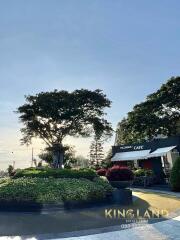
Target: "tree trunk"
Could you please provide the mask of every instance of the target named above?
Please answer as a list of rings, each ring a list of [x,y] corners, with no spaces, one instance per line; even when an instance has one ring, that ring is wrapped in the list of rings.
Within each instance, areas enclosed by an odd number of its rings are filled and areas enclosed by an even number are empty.
[[[59,166],[57,167],[62,168],[63,168],[64,152],[60,152],[59,155]]]
[[[54,144],[53,149],[53,167],[56,168],[63,168],[64,153],[63,146],[59,144]]]
[[[58,152],[56,151],[57,152],[53,151],[53,166],[54,168],[58,168],[58,160],[59,156],[58,158]]]

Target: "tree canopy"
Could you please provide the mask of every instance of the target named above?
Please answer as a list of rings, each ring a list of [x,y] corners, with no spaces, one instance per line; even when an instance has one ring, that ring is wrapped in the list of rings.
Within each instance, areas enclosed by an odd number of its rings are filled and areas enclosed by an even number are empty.
[[[167,83],[163,84],[160,89],[153,93],[148,96],[145,101],[139,104],[135,105],[132,111],[128,113],[127,117],[122,120],[118,125],[116,133],[116,144],[136,143],[145,140],[149,140],[160,135],[167,136],[171,136],[180,134],[180,77],[173,77],[167,81]]]
[[[21,130],[23,135],[22,142],[24,144],[30,144],[33,137],[38,137],[44,140],[46,144],[50,147],[57,143],[62,143],[63,140],[67,135],[72,136],[83,136],[87,137],[94,133],[98,135],[111,135],[112,130],[111,125],[105,118],[105,108],[109,108],[111,104],[110,100],[106,96],[101,90],[97,89],[93,91],[85,89],[80,89],[72,92],[55,90],[51,92],[42,92],[33,96],[34,95],[30,95],[26,96],[26,103],[18,108],[18,112],[20,115],[20,121],[25,125]]]

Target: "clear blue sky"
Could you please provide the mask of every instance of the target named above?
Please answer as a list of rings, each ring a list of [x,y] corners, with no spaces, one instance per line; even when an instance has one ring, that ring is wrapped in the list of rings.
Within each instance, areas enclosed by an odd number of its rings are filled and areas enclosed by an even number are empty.
[[[158,0],[154,1],[134,0],[36,0],[27,1],[21,0],[5,0],[0,2],[0,119],[0,164],[7,159],[12,159],[7,151],[19,149],[19,137],[20,139],[18,116],[12,112],[24,101],[24,95],[46,90],[61,89],[73,90],[77,88],[103,89],[112,102],[112,107],[108,112],[108,118],[115,128],[118,121],[137,103],[144,100],[145,96],[159,88],[163,82],[172,76],[179,75],[180,44],[180,0]],[[79,154],[87,152],[88,148],[79,143]],[[18,161],[18,155],[13,158]]]

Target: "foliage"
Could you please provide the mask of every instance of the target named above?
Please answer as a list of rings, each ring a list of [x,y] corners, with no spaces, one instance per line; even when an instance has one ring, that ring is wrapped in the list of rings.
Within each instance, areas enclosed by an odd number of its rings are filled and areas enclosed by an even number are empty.
[[[9,165],[7,170],[9,175],[9,176],[13,176],[15,174],[15,170],[13,166],[11,165]]]
[[[144,186],[142,187],[150,186],[154,184],[156,184],[156,180],[154,176],[155,175],[149,175],[147,176],[135,176],[134,180],[133,181],[133,186]]]
[[[65,167],[71,167],[71,165],[75,164],[77,160],[76,161],[75,155],[75,151],[73,146],[69,146],[65,145],[66,152],[65,150],[64,156],[63,163]],[[47,163],[48,163],[49,166],[52,166],[53,162],[53,155],[52,151],[50,151],[47,149],[45,149],[40,155],[39,153],[39,158]]]
[[[107,171],[106,176],[109,181],[128,181],[133,180],[134,176],[132,171],[130,169],[126,167],[122,167],[117,165],[118,166],[114,166]]]
[[[0,201],[9,201],[25,202],[48,203],[60,203],[70,201],[88,201],[101,199],[105,198],[108,193],[112,192],[112,189],[109,184],[104,182],[100,181],[93,182],[86,179],[52,179],[54,178],[49,179],[31,178],[20,178],[18,179],[8,180],[5,182],[0,184]]]
[[[100,165],[100,167],[107,169],[112,167],[113,165],[112,161],[109,159],[103,159],[103,160]]]
[[[6,183],[9,179],[10,181],[10,178],[8,177],[2,177],[4,178],[0,178],[0,184]]]
[[[105,186],[104,187],[108,193],[111,193],[113,189],[112,188],[112,187],[109,183],[106,177],[105,176],[102,176],[94,178],[93,182],[94,182],[101,185],[101,186]]]
[[[153,176],[154,175],[152,170],[148,169],[138,169],[134,171],[133,172],[135,176],[135,177],[146,176]]]
[[[51,165],[53,161],[53,153],[50,151],[45,151],[41,152],[38,156],[39,158],[47,163],[49,164],[47,165]]]
[[[105,176],[107,171],[108,170],[103,168],[98,170],[97,169],[97,174],[100,176]]]
[[[180,191],[180,157],[178,157],[174,163],[172,170],[171,169],[170,182],[171,186],[174,191]]]
[[[84,168],[89,168],[90,165],[89,160],[90,159],[83,157],[85,156],[80,155],[76,155],[78,156],[75,156],[75,161],[72,165],[73,167]]]
[[[0,171],[0,178],[4,178],[9,176],[9,173],[5,171],[1,170],[3,171]]]
[[[103,141],[97,136],[95,136],[93,141],[90,146],[90,163],[91,165],[96,167],[96,168],[100,167],[101,164],[104,158],[103,147]]]
[[[94,91],[92,91],[85,89],[80,89],[72,92],[55,90],[52,92],[42,92],[34,96],[30,95],[26,97],[26,103],[18,108],[18,112],[20,115],[20,121],[26,126],[21,129],[23,136],[22,143],[29,144],[33,137],[38,137],[44,140],[48,146],[52,146],[56,143],[62,143],[63,139],[68,135],[73,136],[90,136],[93,130],[96,134],[111,134],[112,129],[109,122],[104,119],[104,108],[110,107],[111,102],[102,91],[98,89]]]
[[[112,150],[110,149],[104,158],[99,165],[99,168],[103,168],[107,169],[112,167],[113,165],[112,161],[111,160],[112,154]]]
[[[159,90],[154,93],[147,96],[146,101],[139,104],[135,105],[132,111],[128,113],[127,118],[125,118],[118,124],[116,134],[116,144],[136,143],[145,140],[149,140],[160,135],[171,136],[180,134],[180,81],[180,77],[173,77],[168,80],[166,84],[163,84]]]
[[[127,117],[128,118],[124,118],[118,123],[116,131],[115,143],[116,145],[120,144],[124,144],[133,143],[136,141],[137,143],[137,141],[134,136],[132,132],[128,132],[130,131],[130,127],[129,123],[130,119]]]
[[[67,150],[65,152],[63,162],[65,168],[70,168],[74,166],[76,164],[77,160],[75,156],[75,150],[73,146],[67,146],[66,144],[66,148]]]
[[[65,169],[57,169],[45,168],[43,169],[26,169],[17,171],[15,175],[14,174],[14,178],[28,177],[33,178],[55,178],[74,178],[78,179],[81,178],[85,178],[91,180],[98,176],[97,175],[95,171],[88,169],[81,170]]]

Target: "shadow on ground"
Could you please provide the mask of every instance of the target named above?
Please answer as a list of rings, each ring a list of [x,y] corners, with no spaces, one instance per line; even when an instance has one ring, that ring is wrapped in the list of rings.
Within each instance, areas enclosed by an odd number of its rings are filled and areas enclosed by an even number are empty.
[[[129,221],[132,217],[122,216],[118,217],[117,214],[119,210],[123,214],[124,212],[127,213],[127,210],[132,209],[136,215],[137,210],[139,209],[139,215],[143,216],[145,211],[147,211],[149,207],[149,203],[141,198],[137,198],[133,204],[128,206],[110,205],[103,207],[96,207],[87,209],[73,210],[70,211],[66,210],[56,211],[37,213],[24,213],[2,212],[0,214],[0,236],[34,235],[47,234],[57,234],[67,232],[86,230],[101,228],[104,228],[110,226],[119,226],[127,223],[127,218]],[[163,220],[160,215],[160,218],[152,218],[148,221],[151,222]],[[112,213],[109,215],[106,214],[108,210]],[[149,209],[149,213],[151,217],[151,212]],[[137,220],[136,216],[133,220]]]

